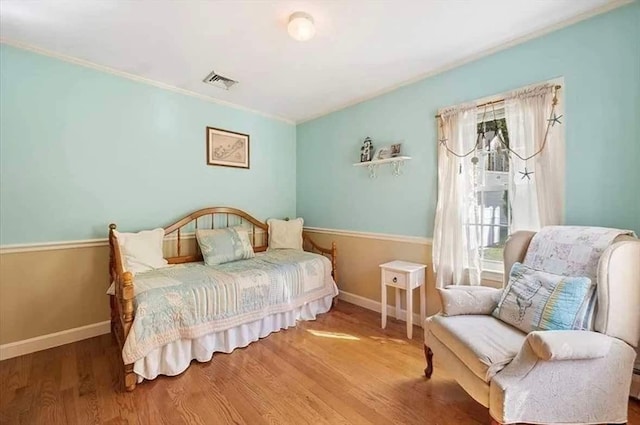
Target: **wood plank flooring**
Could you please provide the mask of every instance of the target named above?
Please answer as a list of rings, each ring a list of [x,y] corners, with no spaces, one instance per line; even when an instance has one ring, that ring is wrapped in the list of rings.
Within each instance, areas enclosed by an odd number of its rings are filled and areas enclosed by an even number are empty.
[[[404,323],[390,319],[386,330],[379,329],[379,315],[341,301],[335,309],[312,322],[302,322],[295,328],[279,332],[230,354],[216,354],[210,363],[195,363],[179,377],[164,377],[140,384],[133,393],[123,393],[118,380],[120,368],[116,345],[108,335],[0,362],[0,423],[5,424],[295,424],[435,424],[442,425],[489,424],[488,411],[475,402],[439,367],[436,357],[433,378],[427,381],[422,374],[424,366],[421,330],[415,327],[413,341],[406,340]],[[640,405],[632,400],[629,409],[629,424],[640,424]]]

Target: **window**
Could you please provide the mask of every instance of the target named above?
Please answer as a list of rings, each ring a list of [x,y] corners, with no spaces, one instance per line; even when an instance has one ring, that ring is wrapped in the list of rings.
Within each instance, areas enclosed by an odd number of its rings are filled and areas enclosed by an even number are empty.
[[[438,198],[435,215],[433,261],[437,287],[453,284],[479,285],[483,279],[496,279],[503,271],[502,257],[508,235],[518,230],[535,230],[545,226],[562,224],[564,217],[564,179],[565,151],[562,101],[558,94],[561,85],[548,82],[505,93],[503,99],[479,105],[464,104],[441,109],[437,115],[438,155]]]
[[[509,136],[503,107],[489,113],[483,111],[478,114],[478,122],[477,126],[478,134],[484,132],[485,136],[482,141],[482,148],[478,155],[477,172],[477,186],[475,195],[476,205],[469,221],[470,231],[475,231],[479,238],[478,242],[481,265],[483,271],[503,272],[503,251],[506,240],[509,234],[511,211],[509,199],[509,155],[499,138],[500,135],[505,145],[509,147]]]

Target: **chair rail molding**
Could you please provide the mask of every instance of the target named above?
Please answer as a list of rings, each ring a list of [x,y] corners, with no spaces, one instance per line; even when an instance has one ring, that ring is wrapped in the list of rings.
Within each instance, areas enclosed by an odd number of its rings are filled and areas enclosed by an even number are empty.
[[[432,245],[432,238],[424,237],[393,234],[346,230],[342,229],[337,229],[305,226],[304,230],[312,233],[331,234],[343,236],[392,241],[397,242],[412,243],[424,245]]]
[[[0,255],[16,253],[41,251],[56,250],[94,247],[107,246],[108,244],[108,239],[104,238],[97,239],[74,240],[66,241],[38,242],[32,243],[0,245]]]

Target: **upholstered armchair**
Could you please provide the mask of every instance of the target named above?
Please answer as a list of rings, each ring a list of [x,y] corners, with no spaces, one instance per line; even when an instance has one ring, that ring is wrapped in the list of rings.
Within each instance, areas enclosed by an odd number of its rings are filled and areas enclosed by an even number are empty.
[[[429,379],[433,370],[432,357],[477,401],[488,408],[493,423],[509,424],[520,423],[568,424],[627,423],[629,389],[640,331],[640,241],[632,236],[619,236],[602,253],[597,264],[596,303],[592,331],[580,330],[550,330],[525,333],[489,314],[435,315],[425,320],[425,353],[427,360],[426,375]],[[505,287],[513,264],[524,260],[535,232],[521,232],[513,234],[507,241],[504,252]]]

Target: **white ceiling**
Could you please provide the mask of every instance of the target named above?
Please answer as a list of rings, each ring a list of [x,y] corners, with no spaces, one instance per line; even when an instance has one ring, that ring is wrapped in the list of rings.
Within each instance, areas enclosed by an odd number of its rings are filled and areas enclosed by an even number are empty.
[[[297,122],[320,115],[358,101],[513,41],[582,15],[620,4],[618,0],[388,0],[264,1],[70,0],[1,0],[0,5],[0,35],[7,41],[14,41],[98,64]],[[298,42],[289,37],[286,30],[288,15],[299,10],[310,13],[316,21],[316,36],[308,42]],[[201,81],[212,70],[241,82],[228,92],[206,84]]]

